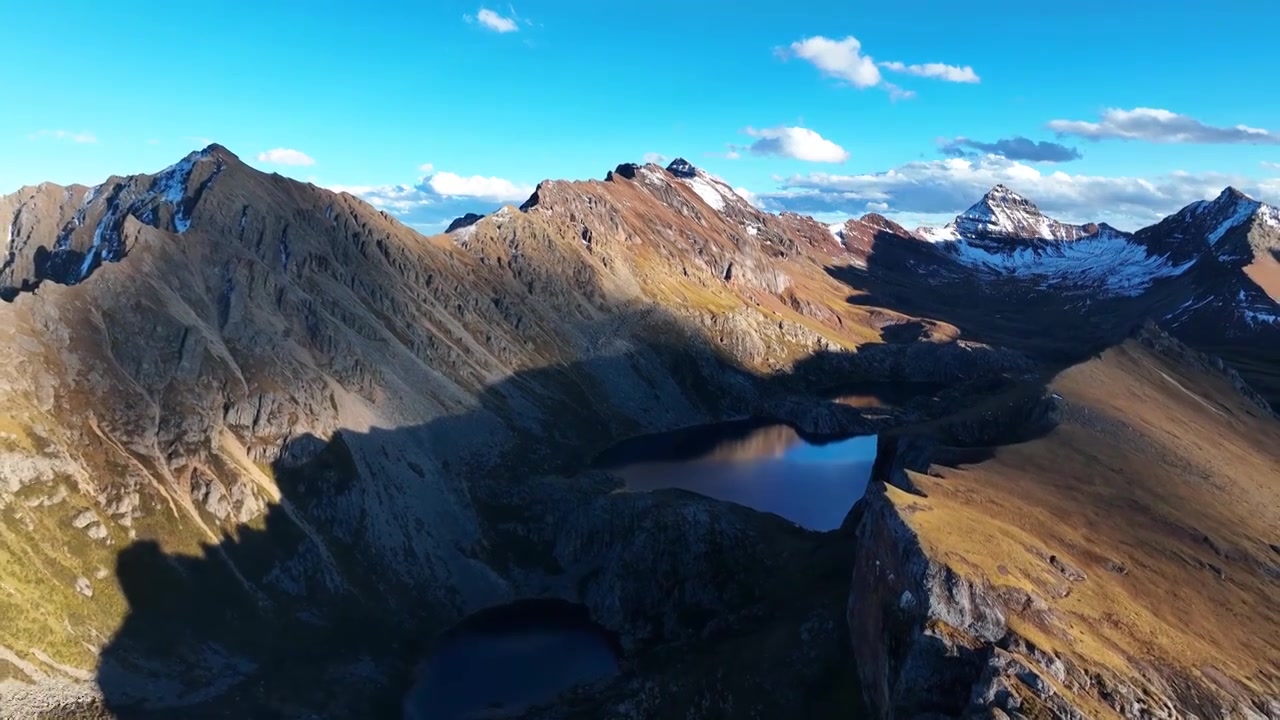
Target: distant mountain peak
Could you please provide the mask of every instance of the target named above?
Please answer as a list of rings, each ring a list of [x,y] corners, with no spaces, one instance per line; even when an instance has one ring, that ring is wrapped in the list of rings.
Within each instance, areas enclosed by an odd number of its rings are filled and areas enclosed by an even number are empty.
[[[1097,231],[1097,225],[1074,225],[1063,223],[1048,217],[1030,200],[1003,184],[996,184],[977,202],[941,229],[921,228],[915,234],[929,241],[998,239],[1002,241],[1039,240],[1062,241],[1075,240]]]
[[[1253,201],[1253,199],[1243,192],[1233,186],[1228,186],[1222,191],[1214,201],[1215,203],[1224,202]]]
[[[1017,200],[1024,200],[1026,199],[1004,184],[996,184],[984,195],[984,199],[997,200],[1004,200],[1008,199]]]
[[[668,172],[677,177],[682,178],[692,178],[697,176],[699,171],[694,165],[683,158],[676,158],[666,168]]]
[[[213,157],[225,160],[239,160],[238,156],[223,145],[215,142],[208,145],[202,150],[198,151],[199,157]]]
[[[975,213],[988,215],[990,210],[996,207],[1003,207],[1016,208],[1027,215],[1044,216],[1035,203],[1002,184],[997,184],[988,191],[979,202],[972,206],[965,214]]]

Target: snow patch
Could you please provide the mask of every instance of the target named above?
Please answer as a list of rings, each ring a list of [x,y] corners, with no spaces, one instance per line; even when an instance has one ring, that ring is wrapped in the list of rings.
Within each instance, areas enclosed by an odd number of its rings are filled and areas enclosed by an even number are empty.
[[[1261,207],[1261,203],[1245,200],[1241,200],[1236,203],[1233,212],[1208,235],[1208,242],[1211,246],[1217,244],[1227,233],[1247,220]]]
[[[719,212],[723,212],[726,207],[725,198],[720,190],[713,186],[705,177],[700,175],[690,178],[682,178],[682,181],[686,183],[708,206]]]
[[[190,228],[191,218],[183,211],[182,202],[187,193],[191,174],[197,162],[209,155],[206,149],[189,154],[178,162],[157,174],[151,185],[149,192],[152,197],[167,203],[172,208],[175,228],[180,235]],[[214,171],[214,177],[221,171],[221,162]]]
[[[1264,296],[1257,301],[1251,300],[1248,293],[1242,288],[1237,295],[1237,304],[1240,316],[1251,326],[1266,324],[1271,325],[1280,323],[1280,315],[1276,314],[1276,303],[1272,302],[1269,297]]]
[[[1099,290],[1110,296],[1137,296],[1159,278],[1177,276],[1194,264],[1194,259],[1179,265],[1171,264],[1166,256],[1148,254],[1146,249],[1118,233],[1104,231],[1081,239],[1033,246],[1015,246],[1006,252],[997,252],[972,244],[967,239],[953,240],[936,239],[939,248],[961,263],[999,277],[1016,277],[1033,282],[1043,289],[1069,292],[1073,290]]]
[[[844,247],[845,245],[844,227],[845,223],[834,223],[827,226],[829,231],[835,239],[838,245]]]
[[[1177,318],[1174,324],[1175,326],[1185,321],[1189,315],[1197,309],[1212,301],[1215,298],[1211,295],[1205,298],[1197,300],[1194,296],[1177,309],[1165,316],[1166,321]]]
[[[683,174],[673,173],[677,179],[691,189],[710,207],[719,212],[724,212],[730,205],[740,208],[753,208],[749,201],[737,192],[725,181],[700,169],[693,169],[690,174]]]
[[[923,227],[917,228],[916,234],[927,242],[938,243],[960,240],[960,236],[953,226],[948,225],[941,228]]]
[[[1268,312],[1261,312],[1248,309],[1244,309],[1242,312],[1244,319],[1252,326],[1260,325],[1264,324],[1269,325],[1275,325],[1280,324],[1280,315]]]
[[[1273,228],[1280,228],[1280,208],[1263,204],[1259,210],[1258,217],[1263,224]]]
[[[645,182],[652,185],[659,186],[666,185],[666,181],[662,174],[654,170],[649,166],[644,166],[640,168],[640,173]]]

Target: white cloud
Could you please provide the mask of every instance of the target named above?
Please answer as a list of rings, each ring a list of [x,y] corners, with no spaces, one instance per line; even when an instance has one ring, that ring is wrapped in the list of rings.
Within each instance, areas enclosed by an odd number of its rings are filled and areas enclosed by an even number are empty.
[[[651,164],[664,165],[668,162],[666,156],[654,152],[644,153],[642,160],[646,164]]]
[[[963,83],[979,83],[980,79],[971,66],[960,67],[939,63],[932,63],[907,65],[901,62],[893,61],[879,63],[881,67],[896,72],[922,77],[940,79],[948,82]]]
[[[904,89],[884,80],[880,71],[882,67],[889,71],[959,83],[977,83],[981,80],[972,67],[948,65],[943,63],[907,64],[897,61],[876,62],[872,56],[863,54],[861,42],[851,35],[837,41],[820,35],[793,42],[788,49],[778,51],[782,57],[794,56],[808,61],[825,74],[846,82],[860,89],[879,86],[888,91],[892,100],[909,99],[917,94],[913,91]]]
[[[1043,173],[1035,167],[999,156],[989,155],[978,158],[954,158],[909,163],[881,173],[844,175],[817,173],[786,178],[778,191],[759,195],[765,210],[787,210],[812,214],[839,213],[852,216],[872,203],[885,203],[894,214],[929,215],[954,215],[964,210],[996,184],[1004,184],[1034,201],[1045,212],[1071,222],[1104,221],[1127,230],[1157,221],[1194,201],[1214,197],[1231,184],[1261,200],[1280,203],[1280,180],[1257,183],[1243,177],[1217,173],[1196,174],[1177,172],[1151,177],[1073,175],[1062,172]]]
[[[724,155],[725,159],[732,160],[737,160],[741,158],[741,154],[737,149],[731,148]]]
[[[744,199],[751,205],[758,208],[760,207],[760,201],[757,194],[743,187],[734,188],[734,192]]]
[[[835,143],[824,138],[813,130],[801,127],[784,127],[757,129],[748,127],[744,130],[745,134],[758,139],[748,147],[751,154],[786,157],[808,162],[839,163],[846,161],[849,157],[849,153]]]
[[[515,17],[507,17],[486,8],[481,8],[476,16],[464,15],[464,19],[468,22],[477,22],[488,29],[501,34],[517,32],[519,27]]]
[[[418,167],[418,170],[426,175],[431,175],[434,171],[434,167],[432,163],[424,163]]]
[[[890,209],[890,205],[886,202],[867,202],[863,209],[868,212],[882,213]]]
[[[842,40],[834,40],[821,36],[816,36],[792,43],[790,47],[791,53],[800,58],[808,61],[827,75],[846,81],[858,88],[867,88],[877,86],[881,81],[881,74],[872,57],[861,55],[861,43],[854,36],[849,36]]]
[[[895,101],[903,99],[913,99],[917,94],[915,91],[905,90],[892,83],[885,82],[884,87],[889,91],[891,100]]]
[[[310,166],[315,164],[315,160],[301,151],[285,148],[275,148],[258,154],[256,159],[260,162],[280,165],[299,166]]]
[[[1139,140],[1157,143],[1236,144],[1280,144],[1280,133],[1246,126],[1241,124],[1229,127],[1211,126],[1193,118],[1163,109],[1138,107],[1131,110],[1112,108],[1104,110],[1098,122],[1071,120],[1053,120],[1046,126],[1060,135],[1071,135],[1095,140],[1108,139]]]
[[[1261,160],[1260,164],[1263,168],[1273,170],[1280,170],[1280,162],[1262,161]]]
[[[406,224],[424,231],[442,230],[450,221],[469,212],[487,214],[504,204],[522,203],[533,193],[534,187],[495,177],[474,176],[466,177],[451,172],[435,172],[431,172],[412,185],[349,186],[333,185],[328,188],[338,192],[348,192],[393,215]]]
[[[497,202],[522,202],[532,194],[534,187],[520,186],[503,178],[476,176],[464,177],[448,172],[439,172],[423,180],[439,196],[461,198],[474,198]]]
[[[90,132],[75,132],[58,129],[60,130],[40,130],[29,135],[28,138],[32,140],[47,138],[62,140],[68,140],[75,143],[82,144],[90,144],[98,142],[96,136]]]

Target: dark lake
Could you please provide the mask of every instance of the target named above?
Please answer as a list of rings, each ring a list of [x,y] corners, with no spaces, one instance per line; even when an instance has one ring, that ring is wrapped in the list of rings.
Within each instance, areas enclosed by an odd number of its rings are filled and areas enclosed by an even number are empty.
[[[596,464],[609,469],[625,482],[627,491],[642,491],[678,488],[776,514],[809,529],[824,531],[838,528],[852,506],[864,493],[876,455],[876,435],[822,442],[807,440],[788,425],[745,420],[696,427],[626,440],[601,455]]]
[[[590,620],[584,607],[557,600],[526,600],[475,613],[436,641],[433,651],[420,667],[417,679],[405,701],[405,720],[463,720],[519,716],[527,708],[550,701],[567,690],[617,674],[621,649],[613,635]]]

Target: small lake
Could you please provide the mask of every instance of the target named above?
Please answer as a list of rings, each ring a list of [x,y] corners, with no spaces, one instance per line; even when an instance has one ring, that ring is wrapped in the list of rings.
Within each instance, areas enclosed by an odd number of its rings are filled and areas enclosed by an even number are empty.
[[[431,654],[420,668],[417,680],[404,702],[404,720],[470,720],[515,717],[530,707],[551,701],[567,690],[618,674],[621,649],[616,639],[606,630],[590,620],[584,607],[557,600],[526,600],[478,612],[441,637]]]
[[[863,496],[878,449],[875,435],[828,442],[808,441],[790,426],[749,420],[687,428],[667,433],[633,438],[618,444],[600,456],[597,463],[622,479],[628,492],[678,488],[778,515],[809,529],[824,531],[838,528],[853,505]]]

